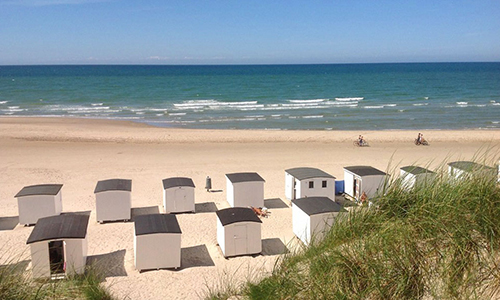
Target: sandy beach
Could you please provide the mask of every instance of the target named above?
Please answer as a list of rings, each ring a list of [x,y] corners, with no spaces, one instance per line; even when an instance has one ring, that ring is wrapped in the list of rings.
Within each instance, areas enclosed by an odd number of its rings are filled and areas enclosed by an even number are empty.
[[[105,285],[120,299],[159,299],[166,297],[177,299],[196,299],[203,296],[208,286],[213,287],[223,278],[239,281],[271,271],[276,260],[285,247],[293,247],[296,243],[292,230],[292,213],[284,194],[284,170],[293,167],[317,167],[342,180],[344,165],[368,165],[393,173],[403,165],[416,164],[433,168],[438,166],[444,161],[469,160],[488,150],[493,158],[499,159],[500,130],[479,130],[457,131],[438,130],[422,132],[431,146],[416,146],[413,142],[419,131],[268,131],[246,130],[200,130],[152,127],[147,125],[129,122],[83,119],[47,118],[6,118],[0,118],[0,235],[0,258],[4,264],[10,259],[29,260],[29,250],[26,241],[33,228],[16,225],[18,214],[17,202],[14,196],[23,186],[45,183],[62,183],[63,212],[92,211],[88,231],[88,258],[106,271]],[[132,213],[162,212],[162,179],[176,176],[191,177],[195,183],[196,214],[177,214],[182,231],[182,261],[180,270],[162,270],[139,273],[134,267],[133,246],[133,222],[120,222],[101,224],[96,223],[94,188],[98,180],[113,178],[132,179]],[[216,221],[215,210],[227,207],[225,174],[235,172],[258,172],[265,180],[265,197],[271,216],[262,220],[263,255],[225,259],[216,243]],[[360,133],[369,141],[370,147],[354,147],[353,142]],[[207,192],[204,188],[206,175],[212,177],[213,189],[223,192]]]

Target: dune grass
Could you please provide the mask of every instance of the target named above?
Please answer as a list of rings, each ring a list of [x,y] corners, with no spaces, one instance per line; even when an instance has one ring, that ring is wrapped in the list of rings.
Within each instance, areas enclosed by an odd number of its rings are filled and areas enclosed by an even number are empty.
[[[49,299],[53,300],[72,299],[105,300],[111,300],[115,298],[101,285],[102,279],[94,267],[88,267],[83,275],[74,275],[62,280],[32,280],[30,276],[29,272],[25,271],[25,264],[13,262],[0,267],[0,299],[5,300],[13,300],[24,299],[28,300]]]
[[[384,195],[375,199],[372,208],[364,207],[338,217],[333,227],[322,241],[315,241],[308,246],[280,258],[271,275],[256,282],[247,282],[236,292],[218,297],[213,293],[207,297],[220,299],[234,297],[242,299],[491,299],[499,296],[500,284],[500,191],[496,175],[491,172],[481,172],[458,179],[450,179],[443,164],[434,180],[416,187],[410,191],[398,179],[388,183]]]

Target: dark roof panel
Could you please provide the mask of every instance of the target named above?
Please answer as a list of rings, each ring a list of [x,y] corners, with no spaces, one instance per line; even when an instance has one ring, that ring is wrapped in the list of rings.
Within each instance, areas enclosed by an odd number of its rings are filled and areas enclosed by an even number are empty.
[[[61,189],[63,185],[61,184],[41,184],[39,185],[35,185],[23,187],[15,196],[15,197],[19,197],[37,195],[57,195]]]
[[[491,167],[490,167],[480,164],[470,161],[458,161],[456,162],[452,162],[448,164],[450,166],[454,168],[462,170],[467,172],[483,170],[488,171],[493,171],[496,169]]]
[[[132,180],[126,179],[110,179],[108,180],[98,181],[98,182],[95,188],[94,193],[98,193],[101,192],[114,190],[119,191],[131,191],[132,187]]]
[[[218,218],[224,227],[225,226],[233,223],[242,222],[254,222],[263,223],[251,208],[237,207],[233,208],[228,208],[216,211]]]
[[[387,175],[386,173],[375,168],[370,166],[348,166],[350,167],[345,167],[343,168],[357,175],[362,176],[381,175]]]
[[[89,221],[89,214],[78,214],[65,214],[41,218],[37,222],[27,241],[27,244],[41,241],[50,240],[70,238],[75,239],[82,239],[86,237],[88,223]]]
[[[179,224],[175,215],[171,214],[148,214],[146,215],[142,215],[136,216],[134,223],[136,236],[141,235],[163,233],[182,233]]]
[[[322,177],[320,178],[331,178],[335,179],[335,177],[321,170],[316,168],[304,167],[301,167],[297,168],[293,168],[285,170],[287,173],[300,180]]]
[[[402,170],[408,173],[416,175],[421,174],[432,174],[436,172],[434,172],[425,168],[420,167],[416,166],[404,166],[406,167],[401,167],[401,171]]]
[[[308,215],[312,215],[325,213],[338,212],[345,212],[346,210],[339,204],[333,201],[327,197],[308,197],[292,200],[292,204],[298,207]]]
[[[246,173],[236,173],[226,174],[226,176],[232,183],[247,182],[260,181],[265,182],[265,180],[258,174],[254,172],[248,172]]]
[[[166,189],[174,187],[195,187],[193,180],[191,178],[179,177],[171,177],[173,178],[169,178],[162,180],[164,189]]]

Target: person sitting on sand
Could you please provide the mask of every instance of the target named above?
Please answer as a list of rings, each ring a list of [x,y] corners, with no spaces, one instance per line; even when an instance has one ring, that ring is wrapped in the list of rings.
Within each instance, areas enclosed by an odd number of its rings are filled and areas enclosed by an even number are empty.
[[[358,144],[359,146],[363,146],[365,142],[363,136],[361,135],[359,135],[358,140]]]
[[[419,145],[421,144],[422,138],[422,134],[420,133],[418,133],[418,136],[416,140],[416,144]]]

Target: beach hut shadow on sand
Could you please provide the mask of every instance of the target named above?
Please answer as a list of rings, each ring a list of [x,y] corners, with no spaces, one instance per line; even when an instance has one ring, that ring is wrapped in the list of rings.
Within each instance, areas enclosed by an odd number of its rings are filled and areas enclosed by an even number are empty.
[[[8,217],[0,217],[0,231],[12,230],[16,227],[19,222],[19,217],[17,216],[12,216]]]
[[[288,252],[288,249],[282,241],[278,238],[270,238],[266,239],[262,239],[262,250],[261,254],[264,256],[267,256],[280,255]]]
[[[207,248],[205,244],[189,247],[185,247],[181,249],[181,266],[180,270],[195,267],[206,267],[215,266],[215,264],[211,257]]]
[[[131,211],[131,215],[132,221],[135,221],[135,218],[138,216],[152,214],[159,214],[160,212],[159,207],[157,206],[151,206],[147,207],[140,207],[132,208]]]
[[[273,198],[271,199],[265,199],[264,202],[264,206],[269,209],[276,209],[289,208],[289,207],[285,202],[280,199],[282,198]]]
[[[103,276],[103,278],[114,277],[127,276],[127,274],[124,263],[125,259],[126,250],[122,249],[113,252],[102,254],[87,256],[87,265],[91,266],[97,270],[97,272]]]
[[[206,202],[202,203],[196,203],[195,206],[195,212],[198,213],[209,213],[216,212],[218,209],[215,203],[213,202]]]

